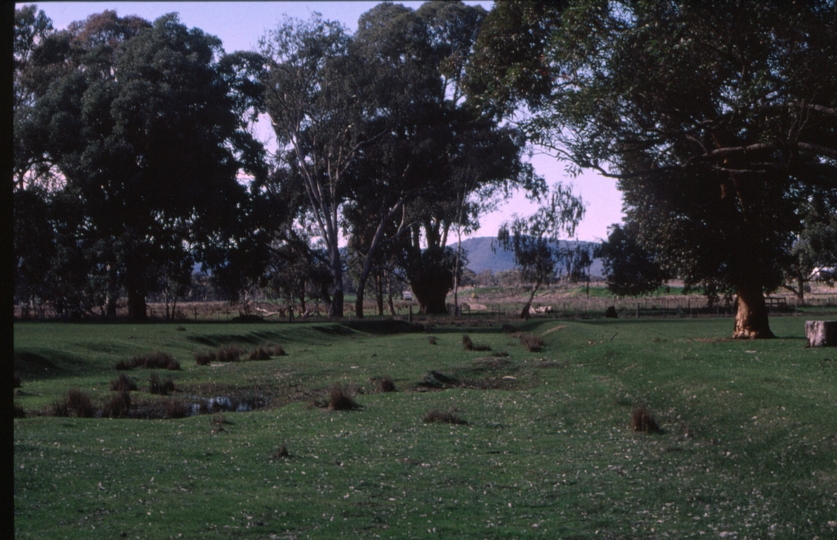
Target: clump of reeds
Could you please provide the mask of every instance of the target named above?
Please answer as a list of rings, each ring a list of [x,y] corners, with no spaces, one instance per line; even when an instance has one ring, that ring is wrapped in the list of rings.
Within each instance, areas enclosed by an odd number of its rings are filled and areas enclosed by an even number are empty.
[[[165,406],[166,410],[165,418],[182,418],[187,416],[188,412],[187,406],[179,400],[175,398],[167,401]]]
[[[492,347],[485,345],[479,344],[475,344],[468,335],[463,335],[462,341],[464,350],[469,351],[490,351]]]
[[[202,351],[194,353],[194,357],[196,364],[202,366],[209,365],[215,358],[215,353],[212,351]]]
[[[149,378],[149,394],[166,395],[176,390],[174,382],[171,378],[164,380],[155,373],[152,373]]]
[[[70,389],[64,399],[53,403],[51,410],[52,416],[66,417],[89,418],[94,417],[95,411],[92,405],[89,395],[77,389]]]
[[[330,389],[329,398],[328,410],[352,410],[358,408],[358,404],[354,400],[354,394],[349,388],[342,385],[335,385]]]
[[[113,391],[123,392],[135,391],[137,390],[137,386],[135,382],[124,374],[120,374],[118,378],[112,380],[110,384],[110,389]]]
[[[131,400],[129,392],[125,390],[119,392],[104,403],[102,412],[104,416],[111,418],[122,418],[127,417],[131,406]]]
[[[115,367],[118,370],[130,370],[135,368],[177,370],[181,369],[180,364],[168,353],[161,351],[153,351],[152,353],[143,355],[135,355],[130,360],[118,362]]]
[[[246,349],[234,344],[224,345],[218,348],[215,353],[215,360],[222,362],[236,362],[240,361],[241,357],[247,352]]]
[[[397,391],[393,380],[389,376],[384,376],[379,380],[378,385],[378,390],[383,393],[393,392]]]
[[[641,404],[633,408],[631,415],[631,428],[633,432],[652,433],[659,433],[661,430],[653,417],[645,405]]]
[[[542,338],[533,334],[529,333],[523,333],[520,337],[520,341],[523,346],[530,352],[538,352],[542,350],[545,344]]]
[[[424,416],[423,421],[426,423],[435,423],[458,424],[467,424],[467,422],[455,414],[456,410],[452,409],[448,411],[430,410]]]

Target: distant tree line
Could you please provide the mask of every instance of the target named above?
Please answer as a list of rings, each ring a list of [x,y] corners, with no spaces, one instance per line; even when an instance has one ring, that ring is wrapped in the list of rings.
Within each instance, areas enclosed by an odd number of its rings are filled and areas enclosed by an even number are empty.
[[[834,1],[633,2],[497,0],[491,12],[457,2],[429,2],[416,9],[381,2],[360,17],[356,33],[315,14],[307,21],[288,18],[262,36],[256,51],[225,52],[219,39],[183,25],[173,13],[151,22],[105,10],[58,32],[34,5],[14,11],[14,242],[16,303],[49,304],[59,313],[114,315],[118,299],[126,299],[130,319],[143,320],[149,294],[177,300],[189,287],[197,263],[229,300],[259,288],[293,303],[321,300],[331,317],[342,317],[348,285],[356,289],[355,316],[362,316],[365,292],[373,292],[382,313],[386,291],[408,284],[424,312],[445,312],[445,297],[461,285],[466,259],[456,240],[478,228],[480,218],[517,188],[541,204],[533,216],[515,216],[498,231],[499,246],[513,251],[520,275],[536,289],[562,273],[582,281],[592,253],[556,252],[545,247],[560,235],[570,235],[584,214],[584,203],[561,185],[549,189],[524,158],[530,143],[552,150],[571,176],[587,169],[618,179],[626,215],[595,254],[603,258],[609,286],[619,295],[643,294],[673,276],[696,288],[737,299],[734,338],[772,337],[764,296],[783,286],[801,297],[811,276],[833,280],[837,257],[837,6]],[[279,150],[270,154],[251,133],[259,117],[272,123]]]

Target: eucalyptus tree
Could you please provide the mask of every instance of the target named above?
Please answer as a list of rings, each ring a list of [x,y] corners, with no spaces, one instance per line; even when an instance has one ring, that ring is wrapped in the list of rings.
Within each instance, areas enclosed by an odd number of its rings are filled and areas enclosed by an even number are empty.
[[[445,312],[445,299],[461,269],[461,250],[452,251],[447,245],[451,228],[464,233],[477,227],[480,214],[495,207],[515,186],[542,191],[544,183],[522,159],[525,143],[518,131],[480,114],[464,96],[463,77],[476,35],[486,13],[482,8],[466,6],[460,2],[426,3],[415,11],[400,5],[380,4],[361,17],[352,49],[374,75],[382,111],[380,137],[360,151],[350,224],[358,251],[366,252],[360,283],[364,283],[377,252],[384,249],[398,254],[414,294],[424,312]],[[362,310],[359,296],[357,311]]]
[[[806,185],[837,190],[837,6],[833,0],[798,2],[740,0],[714,3],[665,0],[610,2],[575,0],[555,2],[497,1],[484,26],[478,42],[471,89],[483,98],[484,109],[500,114],[525,106],[524,128],[535,142],[548,146],[574,169],[587,168],[619,179],[628,220],[637,224],[639,242],[659,255],[667,271],[683,277],[687,284],[713,282],[735,291],[738,307],[732,336],[739,338],[772,337],[764,295],[781,285],[783,269],[791,263],[792,238],[802,230],[801,213]]]
[[[246,130],[243,107],[250,102],[233,82],[236,74],[222,68],[223,51],[220,40],[197,29],[188,29],[171,13],[151,23],[135,17],[118,18],[113,11],[92,16],[48,37],[33,51],[29,87],[35,98],[30,111],[15,128],[16,144],[35,162],[59,171],[63,196],[76,201],[83,215],[77,241],[100,246],[91,265],[106,275],[109,313],[115,312],[115,298],[121,288],[127,290],[129,318],[146,318],[145,296],[154,285],[160,265],[177,259],[188,264],[190,247],[225,237],[223,229],[235,220],[247,194],[236,178],[243,172],[257,177],[265,173],[260,148]]]
[[[521,311],[520,318],[529,319],[530,307],[535,295],[541,286],[549,284],[562,270],[561,263],[566,261],[568,254],[557,248],[559,238],[563,235],[572,236],[585,213],[585,207],[581,198],[573,195],[571,189],[560,184],[555,186],[544,204],[533,214],[527,217],[514,215],[512,219],[501,226],[497,238],[502,248],[513,252],[515,264],[519,268],[521,280],[531,283],[530,295]],[[572,260],[570,266],[572,271]]]
[[[607,240],[601,243],[596,250],[596,256],[602,259],[603,267],[608,290],[618,296],[638,296],[650,293],[658,289],[668,277],[656,261],[655,254],[643,248],[637,240],[638,228],[634,223],[630,222],[624,225],[616,224],[610,227]]]
[[[342,208],[346,199],[346,176],[361,147],[375,137],[366,130],[366,120],[377,115],[362,65],[353,61],[348,49],[352,38],[344,27],[336,22],[323,20],[316,12],[308,22],[287,17],[276,29],[271,30],[260,40],[259,49],[266,60],[266,72],[264,76],[266,110],[270,117],[287,166],[299,177],[307,199],[306,217],[314,223],[328,253],[333,291],[328,313],[330,317],[343,317],[343,282],[344,262],[340,252]]]

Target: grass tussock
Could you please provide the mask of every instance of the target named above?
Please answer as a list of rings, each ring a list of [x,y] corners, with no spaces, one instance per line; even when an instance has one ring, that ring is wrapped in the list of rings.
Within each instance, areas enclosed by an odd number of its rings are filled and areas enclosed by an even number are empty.
[[[545,344],[542,338],[533,334],[529,333],[523,333],[520,337],[520,341],[523,346],[530,352],[539,352],[544,349]]]
[[[490,351],[492,347],[482,344],[475,344],[468,335],[463,335],[462,342],[464,350],[469,351]]]
[[[660,433],[661,431],[656,421],[651,414],[647,407],[643,404],[633,408],[631,415],[631,430],[640,433]]]
[[[102,411],[103,416],[110,418],[124,418],[128,416],[131,406],[131,400],[129,391],[124,390],[119,392],[104,403]]]
[[[179,400],[175,398],[176,399],[171,399],[166,402],[165,407],[166,412],[165,414],[165,418],[182,418],[186,417],[188,413],[188,409],[186,405]]]
[[[221,362],[239,362],[241,357],[248,352],[244,348],[234,344],[220,346],[215,352],[215,360]]]
[[[171,378],[164,380],[155,373],[152,373],[149,378],[149,393],[159,395],[167,395],[176,390],[174,382]]]
[[[354,400],[354,392],[348,387],[341,385],[334,385],[329,392],[329,396],[328,409],[335,411],[344,411],[357,409],[359,406]]]
[[[271,456],[272,459],[285,459],[290,457],[290,455],[285,444],[283,444],[275,450]]]
[[[116,364],[115,369],[120,370],[130,370],[135,368],[152,369],[181,370],[181,367],[171,354],[161,351],[153,351],[152,353],[144,355],[136,355],[127,361],[121,361]]]
[[[13,418],[25,418],[25,412],[23,408],[23,407],[16,403],[14,403],[13,408]]]
[[[378,382],[378,390],[382,393],[395,392],[396,388],[393,379],[387,376],[383,376]]]
[[[124,392],[136,391],[138,388],[135,382],[130,378],[123,373],[121,373],[118,378],[111,380],[110,387],[111,391]]]
[[[202,351],[194,353],[194,358],[197,365],[203,366],[208,365],[212,362],[240,362],[245,355],[248,360],[259,361],[267,360],[276,356],[285,356],[286,353],[281,345],[270,343],[260,346],[249,352],[245,349],[235,344],[224,345],[213,351]]]
[[[456,424],[463,425],[468,423],[458,416],[455,409],[447,411],[431,410],[426,413],[423,418],[423,422],[428,423],[435,423]]]
[[[215,358],[215,353],[212,351],[199,351],[194,354],[194,359],[196,364],[200,366],[205,366],[210,364]]]
[[[89,395],[77,389],[70,389],[64,399],[57,401],[52,404],[50,412],[52,416],[61,417],[92,418],[95,414],[95,410],[90,399]]]

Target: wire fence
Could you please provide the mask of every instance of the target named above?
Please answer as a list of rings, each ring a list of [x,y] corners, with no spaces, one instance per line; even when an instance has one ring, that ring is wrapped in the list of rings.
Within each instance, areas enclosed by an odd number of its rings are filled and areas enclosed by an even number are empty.
[[[547,301],[533,302],[530,308],[530,316],[536,318],[555,318],[580,319],[604,317],[611,306],[618,318],[668,318],[735,317],[735,306],[731,303],[710,303],[702,296],[666,296],[635,299],[630,298],[572,297]],[[208,322],[223,322],[263,320],[281,322],[324,320],[328,318],[325,306],[320,303],[312,302],[303,307],[298,305],[291,306],[276,302],[255,302],[244,305],[219,302],[185,302],[167,306],[162,303],[148,303],[147,308],[148,318],[153,321]],[[452,304],[448,304],[448,317],[467,320],[501,319],[516,318],[520,316],[525,303],[520,301],[478,303],[460,301],[458,313]],[[837,295],[811,295],[803,302],[794,297],[781,296],[765,298],[770,315],[799,315],[820,309],[828,310],[837,308]],[[375,302],[364,303],[364,319],[377,319],[418,320],[424,318],[417,303],[403,300],[385,306],[383,315]],[[19,320],[73,320],[77,318],[95,320],[107,320],[104,313],[88,313],[81,317],[56,313],[48,304],[36,306],[14,305],[14,319]],[[357,318],[354,302],[344,302],[343,317],[350,320]],[[127,306],[119,304],[116,311],[116,319],[125,319],[128,315]]]

